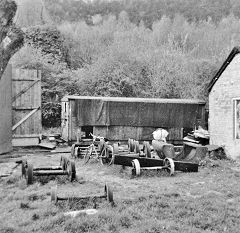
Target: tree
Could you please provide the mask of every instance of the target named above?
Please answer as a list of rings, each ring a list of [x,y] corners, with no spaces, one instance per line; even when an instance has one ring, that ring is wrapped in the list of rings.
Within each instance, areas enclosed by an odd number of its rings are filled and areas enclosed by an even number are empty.
[[[14,17],[17,9],[17,7],[16,3],[12,0],[1,0],[0,3],[0,80],[10,59],[22,46],[24,41],[24,35],[22,31],[14,25],[13,20]]]

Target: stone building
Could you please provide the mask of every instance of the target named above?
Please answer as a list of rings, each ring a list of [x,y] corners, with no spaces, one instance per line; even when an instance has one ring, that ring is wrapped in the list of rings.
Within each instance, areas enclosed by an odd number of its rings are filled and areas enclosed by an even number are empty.
[[[223,64],[210,83],[209,88],[209,121],[210,143],[222,146],[224,146],[226,152],[228,156],[234,159],[240,156],[240,47],[234,47],[233,49]]]

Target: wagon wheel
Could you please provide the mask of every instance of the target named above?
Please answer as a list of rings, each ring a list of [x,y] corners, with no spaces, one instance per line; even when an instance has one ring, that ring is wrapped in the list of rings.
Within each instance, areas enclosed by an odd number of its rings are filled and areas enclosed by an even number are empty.
[[[63,156],[61,156],[60,163],[61,168],[62,166],[62,170],[66,171],[67,169],[67,165],[68,161],[67,157]]]
[[[109,160],[108,164],[109,166],[113,164],[114,163],[114,159],[113,146],[109,145],[108,145],[107,149],[109,154]]]
[[[128,139],[128,146],[129,152],[134,152],[134,140],[132,139]]]
[[[133,161],[132,159],[132,164],[135,171],[136,176],[140,176],[140,164],[138,159],[134,159]]]
[[[136,154],[140,154],[140,152],[139,141],[134,141],[134,151]]]
[[[151,158],[151,148],[149,142],[145,141],[143,143],[143,151],[146,157]]]
[[[33,165],[32,164],[28,164],[26,175],[27,185],[33,184]]]
[[[51,201],[54,202],[55,205],[57,202],[57,188],[55,187],[53,188],[51,188]]]
[[[170,158],[165,158],[164,161],[164,166],[167,168],[170,175],[170,176],[174,175],[175,169],[174,161]]]
[[[76,178],[76,174],[75,163],[72,161],[68,161],[67,166],[67,170],[69,181],[71,181],[71,182]]]
[[[88,147],[84,156],[84,164],[86,164],[89,160],[92,155],[92,150],[93,150],[91,146],[89,147]]]
[[[71,156],[72,158],[76,158],[75,155],[75,151],[76,145],[74,143],[71,147]]]
[[[107,145],[105,142],[105,147],[103,151],[101,152],[100,159],[102,165],[105,165],[106,164],[110,166],[113,162],[113,147],[111,145]]]
[[[108,154],[107,151],[106,146],[107,148],[106,143],[103,139],[100,139],[100,144],[99,142],[98,149],[100,154],[99,159],[100,157],[100,163],[103,165],[107,163]]]
[[[27,160],[23,159],[22,162],[22,168],[21,166],[22,170],[22,177],[26,178],[26,172],[27,164]]]
[[[112,155],[111,164],[108,165],[114,164],[115,158],[115,156],[119,154],[119,147],[117,143],[114,143],[112,147]]]
[[[104,190],[104,192],[106,196],[106,200],[110,202],[111,203],[113,203],[113,193],[110,187],[106,184]]]

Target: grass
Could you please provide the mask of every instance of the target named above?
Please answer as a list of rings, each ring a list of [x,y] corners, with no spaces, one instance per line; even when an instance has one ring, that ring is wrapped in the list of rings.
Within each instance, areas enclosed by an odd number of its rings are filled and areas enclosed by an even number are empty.
[[[27,186],[25,180],[20,178],[20,168],[10,177],[0,180],[0,233],[45,232],[68,232],[72,233],[79,232],[122,232],[141,233],[174,232],[239,232],[240,222],[240,196],[239,181],[240,173],[238,164],[231,161],[219,161],[216,166],[200,168],[198,173],[178,173],[173,177],[169,177],[165,174],[145,174],[138,178],[126,177],[130,173],[121,171],[121,167],[105,167],[97,163],[90,163],[84,166],[81,161],[76,163],[78,175],[83,182],[69,183],[63,176],[56,179],[36,179],[33,185]],[[97,214],[88,216],[82,215],[75,218],[65,217],[63,213],[70,210],[77,210],[87,208],[92,208],[94,203],[90,200],[83,202],[60,202],[56,205],[50,203],[50,190],[52,186],[58,185],[59,195],[64,196],[103,193],[103,188],[106,181],[111,185],[114,192],[115,205],[113,206],[103,200],[96,202]],[[33,158],[36,164],[43,163],[43,157]],[[52,157],[53,165],[60,157]]]

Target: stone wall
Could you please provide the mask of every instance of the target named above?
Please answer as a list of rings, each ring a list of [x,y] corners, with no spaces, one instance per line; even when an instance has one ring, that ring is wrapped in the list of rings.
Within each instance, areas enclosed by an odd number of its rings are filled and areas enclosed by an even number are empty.
[[[240,139],[234,139],[234,111],[233,102],[234,98],[240,98],[240,56],[238,53],[234,58],[230,64],[227,67],[213,87],[209,95],[209,120],[210,142],[211,144],[224,145],[226,152],[228,156],[234,159],[240,156]]]

